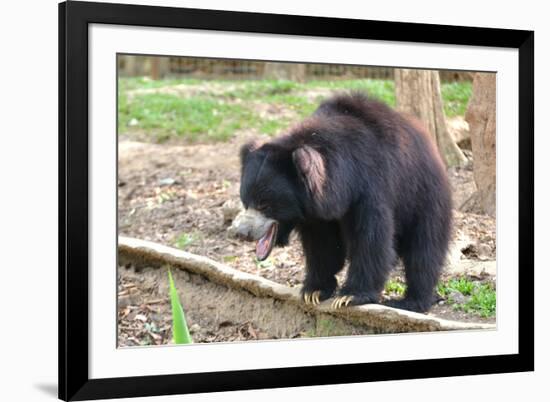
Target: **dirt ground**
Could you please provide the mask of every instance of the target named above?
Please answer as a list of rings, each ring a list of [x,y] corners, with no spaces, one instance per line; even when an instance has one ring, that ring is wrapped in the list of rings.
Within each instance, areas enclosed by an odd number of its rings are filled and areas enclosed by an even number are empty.
[[[171,306],[167,296],[169,291],[167,283],[165,270],[154,268],[148,268],[137,270],[133,268],[119,267],[118,328],[119,328],[118,345],[122,347],[133,346],[159,345],[172,343],[172,336],[171,327],[172,323]],[[181,300],[186,307],[186,320],[194,343],[201,343],[256,340],[269,339],[268,334],[258,328],[250,321],[245,321],[222,319],[214,320],[215,315],[198,311],[189,306],[196,307],[201,304],[189,300]],[[176,282],[181,285],[185,281],[189,281],[189,275],[179,270],[174,270],[172,274]],[[216,301],[213,296],[209,304],[204,307],[212,310]],[[182,296],[189,297],[189,292],[183,292],[179,289]],[[193,277],[193,281],[199,281],[200,277]],[[201,289],[204,294],[204,285],[209,286],[203,283]],[[293,337],[300,336],[296,333]]]
[[[231,222],[224,219],[224,203],[231,199],[234,204],[239,203],[239,180],[240,170],[238,157],[240,145],[252,137],[257,138],[256,133],[241,132],[229,142],[221,144],[154,144],[123,139],[119,140],[118,189],[118,218],[120,235],[139,238],[181,248],[192,253],[203,255],[238,269],[290,286],[299,286],[303,278],[303,257],[300,245],[295,235],[288,247],[275,249],[266,261],[259,263],[255,260],[254,244],[241,241],[231,237],[227,230]],[[131,270],[121,269],[119,273],[120,286],[119,290],[123,297],[132,288],[134,293],[139,292],[141,302],[119,308],[122,337],[118,341],[128,345],[134,344],[138,338],[131,328],[138,328],[142,333],[145,329],[143,324],[136,326],[132,324],[144,317],[149,313],[163,318],[156,324],[158,332],[148,331],[155,335],[147,335],[152,343],[165,343],[163,332],[169,319],[169,305],[165,303],[143,303],[152,298],[145,287],[140,287],[134,276],[130,275]],[[453,241],[462,244],[460,259],[490,261],[496,259],[495,220],[488,216],[460,212],[455,209]],[[448,173],[452,184],[455,207],[460,206],[475,190],[471,164],[463,168],[451,169]],[[221,331],[202,337],[203,341],[213,341],[221,337],[225,339],[254,339],[259,333],[247,323],[240,323],[235,326],[229,325]],[[430,313],[449,319],[465,321],[494,322],[494,319],[486,319],[454,310],[450,305],[435,305]],[[398,268],[392,276],[403,279],[402,273]],[[345,276],[345,270],[339,276],[339,281]],[[480,278],[485,281],[495,278]]]

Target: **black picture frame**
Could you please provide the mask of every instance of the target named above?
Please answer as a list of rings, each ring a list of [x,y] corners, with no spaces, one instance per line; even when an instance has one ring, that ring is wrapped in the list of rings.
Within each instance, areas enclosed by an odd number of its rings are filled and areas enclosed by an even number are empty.
[[[529,371],[534,370],[534,103],[534,31],[360,20],[177,8],[70,1],[59,5],[59,398],[66,400],[79,400],[160,395],[375,381]],[[517,354],[403,361],[221,372],[96,379],[89,379],[88,318],[83,312],[88,312],[88,174],[88,25],[92,23],[175,28],[330,37],[513,48],[519,50],[519,184],[519,258],[518,262],[519,288],[519,326]]]

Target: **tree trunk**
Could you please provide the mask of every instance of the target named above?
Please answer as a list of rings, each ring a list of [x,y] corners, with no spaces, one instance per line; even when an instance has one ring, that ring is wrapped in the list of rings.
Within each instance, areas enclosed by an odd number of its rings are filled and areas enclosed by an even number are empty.
[[[264,78],[268,79],[285,80],[290,80],[294,81],[301,82],[305,81],[306,69],[306,65],[299,63],[285,63],[269,62],[265,63],[264,70]]]
[[[438,146],[439,151],[443,159],[448,167],[462,165],[466,163],[467,159],[448,132],[443,110],[443,105],[441,97],[439,73],[435,71],[404,69],[396,69],[394,73],[396,100],[398,110],[417,117],[426,127]]]
[[[158,80],[164,78],[168,74],[169,70],[169,57],[151,57],[151,68],[150,75],[152,80]]]
[[[469,124],[473,156],[474,177],[477,189],[476,193],[465,203],[461,209],[471,212],[484,213],[495,216],[496,210],[495,192],[496,188],[496,73],[476,73],[473,82],[473,93],[466,114],[466,120]]]

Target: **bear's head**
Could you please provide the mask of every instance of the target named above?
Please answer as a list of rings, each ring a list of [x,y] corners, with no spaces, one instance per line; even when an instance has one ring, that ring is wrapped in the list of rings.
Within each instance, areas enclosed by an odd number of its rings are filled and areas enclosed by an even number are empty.
[[[242,203],[246,209],[237,233],[241,236],[256,241],[256,255],[259,261],[266,259],[275,245],[287,245],[291,231],[303,220],[308,213],[309,198],[313,195],[322,192],[324,176],[324,165],[321,155],[311,147],[304,145],[293,149],[276,142],[267,143],[262,145],[252,142],[243,146],[241,150],[241,161],[242,165],[240,195]]]

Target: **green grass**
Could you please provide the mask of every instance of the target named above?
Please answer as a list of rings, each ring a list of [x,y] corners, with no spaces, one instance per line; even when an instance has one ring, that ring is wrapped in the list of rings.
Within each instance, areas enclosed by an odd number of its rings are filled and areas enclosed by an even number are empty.
[[[193,342],[189,332],[184,313],[172,275],[170,270],[168,270],[169,286],[171,304],[172,314],[172,324],[173,340],[175,344],[188,344]]]
[[[198,240],[198,235],[196,234],[183,233],[177,237],[175,241],[175,245],[180,249],[184,250],[185,249],[192,244],[197,240]]]
[[[184,98],[169,94],[144,94],[133,97],[131,104],[126,97],[119,102],[119,132],[124,132],[132,125],[136,128],[151,132],[157,132],[158,139],[162,140],[172,136],[183,137],[192,142],[200,138],[203,140],[224,141],[228,140],[236,130],[240,129],[251,117],[250,111],[243,106],[235,104],[229,104],[218,99],[201,97]]]
[[[222,258],[224,262],[229,263],[235,262],[238,258],[237,256],[227,255],[229,256],[223,256]]]
[[[302,85],[293,81],[277,80],[252,80],[248,81],[241,81],[237,82],[237,88],[227,94],[229,97],[244,100],[255,100],[270,96],[289,93],[302,87]],[[217,81],[218,83],[225,84],[231,84],[231,81]]]
[[[320,88],[325,88],[337,91],[347,90],[367,92],[370,96],[386,103],[391,106],[395,106],[394,82],[390,80],[366,79],[364,80],[353,80],[319,81],[312,81],[306,84],[306,87],[311,89]]]
[[[392,279],[388,280],[385,286],[385,292],[388,294],[396,294],[400,296],[405,295],[406,285],[401,282],[392,280],[390,280]]]
[[[473,281],[466,277],[457,277],[444,282],[440,282],[437,287],[438,293],[446,299],[446,303],[451,304],[454,309],[486,317],[494,317],[496,312],[496,292],[494,286],[489,283],[482,283],[477,281]],[[390,279],[385,286],[385,290],[386,294],[391,295],[404,296],[406,289],[406,284],[395,280]],[[465,297],[466,302],[460,303],[453,299],[454,292],[458,292]]]
[[[262,261],[258,260],[255,256],[254,258],[254,262],[257,268],[261,269],[272,268],[275,266],[275,263],[272,257],[268,257],[268,258]]]
[[[323,337],[336,336],[349,335],[349,329],[338,325],[334,320],[329,317],[325,318],[322,316],[317,319],[315,323],[315,327],[308,330],[304,333],[304,337]]]
[[[453,83],[443,83],[441,86],[441,90],[444,107],[444,111],[447,117],[451,117],[465,114],[466,112],[467,105],[472,93],[472,86],[470,82],[457,82]]]
[[[366,91],[369,95],[395,107],[394,83],[389,80],[352,80],[312,81],[305,83],[298,83],[290,81],[264,80],[235,81],[225,80],[168,79],[156,81],[142,78],[119,78],[118,114],[118,133],[144,133],[157,142],[180,138],[188,142],[223,142],[229,140],[239,129],[252,129],[267,135],[276,135],[282,132],[295,122],[311,114],[328,91],[355,90]],[[464,115],[471,92],[471,83],[445,83],[441,85],[446,116]],[[201,86],[205,91],[192,95],[165,93],[135,93],[130,96],[129,91],[167,87],[176,85]],[[258,104],[271,105],[281,110],[280,116],[276,115],[266,118],[258,113],[253,106]],[[207,85],[216,86],[216,93],[208,94]],[[318,96],[308,98],[307,92],[319,90]]]
[[[468,302],[461,308],[467,312],[475,312],[479,314],[483,317],[494,317],[496,313],[496,292],[491,288],[484,285],[477,290],[472,296],[469,302]]]
[[[281,131],[289,124],[287,121],[283,120],[266,120],[260,124],[259,130],[262,134],[266,134],[272,136]]]
[[[332,336],[336,335],[336,327],[333,320],[329,319],[327,319],[319,318],[316,322],[316,326],[315,330],[314,335],[320,337],[325,337]]]
[[[470,313],[474,313],[484,317],[494,317],[496,313],[496,291],[493,284],[474,281],[462,277],[449,280],[446,282],[441,282],[438,286],[438,292],[447,299],[447,303],[452,304],[454,309]],[[452,292],[458,292],[467,298],[465,303],[457,303],[452,297]]]
[[[440,283],[438,289],[440,294],[444,296],[448,296],[452,291],[457,291],[466,296],[471,296],[475,288],[475,283],[463,277],[459,278],[454,278],[444,283]]]

